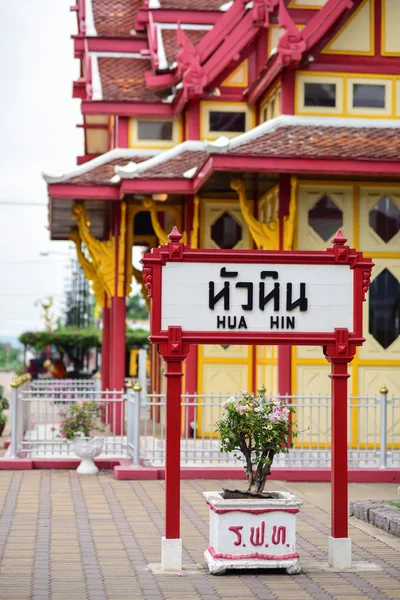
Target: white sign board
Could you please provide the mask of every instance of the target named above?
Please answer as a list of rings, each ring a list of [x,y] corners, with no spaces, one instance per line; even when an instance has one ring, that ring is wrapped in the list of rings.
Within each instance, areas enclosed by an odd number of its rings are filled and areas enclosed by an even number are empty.
[[[169,326],[180,326],[187,331],[227,331],[231,330],[257,332],[330,332],[337,328],[345,328],[353,332],[353,272],[348,265],[255,264],[233,263],[196,263],[168,262],[162,269],[162,300],[161,304],[162,330],[166,330]]]

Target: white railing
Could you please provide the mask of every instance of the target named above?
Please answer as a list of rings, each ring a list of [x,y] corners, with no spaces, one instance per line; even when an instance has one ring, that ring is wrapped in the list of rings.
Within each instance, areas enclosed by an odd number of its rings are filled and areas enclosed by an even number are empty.
[[[31,390],[46,390],[50,391],[55,390],[94,390],[96,389],[100,391],[101,387],[97,378],[81,379],[64,379],[43,378],[39,379],[31,380]]]
[[[65,385],[63,381],[54,381],[43,387],[25,380],[19,386],[13,387],[12,404],[12,432],[10,456],[14,458],[21,457],[38,458],[43,457],[60,458],[73,457],[71,443],[60,437],[60,411],[72,403],[83,403],[95,399],[102,407],[102,415],[97,424],[105,430],[97,434],[105,437],[103,456],[120,458],[130,456],[136,465],[144,464],[163,467],[165,460],[165,396],[154,394],[146,395],[137,384],[127,388],[127,395],[122,391],[99,391],[96,379],[89,386],[89,380],[71,380],[75,384]],[[400,419],[400,396],[388,397],[387,390],[383,389],[378,395],[361,397],[350,397],[348,405],[348,435],[349,445],[348,456],[350,468],[366,467],[375,468],[400,467],[400,431],[396,424]],[[222,403],[227,399],[228,395],[182,395],[181,404],[182,425],[181,446],[181,465],[192,466],[225,465],[236,466],[242,464],[233,456],[220,452],[220,439],[215,430],[215,423],[222,415]],[[329,396],[312,395],[308,396],[284,396],[285,400],[295,408],[295,417],[299,436],[294,439],[294,446],[288,454],[277,455],[274,462],[275,467],[329,468],[331,455],[330,442],[330,422],[331,400]],[[86,385],[80,386],[79,381],[84,381]]]
[[[373,468],[400,467],[400,431],[394,427],[400,418],[400,397],[388,398],[387,392],[378,396],[350,397],[348,404],[348,438],[349,442],[348,459],[350,468],[368,467]],[[329,468],[331,459],[330,440],[330,423],[331,401],[329,396],[312,395],[308,396],[281,396],[295,408],[295,420],[299,432],[289,453],[276,456],[274,463],[275,467]],[[215,423],[221,417],[222,405],[229,395],[182,395],[181,406],[182,416],[181,461],[183,465],[237,465],[241,464],[234,456],[220,453],[220,439],[215,430]],[[138,390],[128,390],[128,452],[136,465],[143,464],[162,466],[165,461],[165,395],[152,394],[140,402],[140,385]]]
[[[98,402],[101,407],[101,414],[98,418],[94,434],[105,438],[101,456],[126,457],[125,396],[124,391],[98,391],[93,388],[81,389],[79,385],[74,388],[65,388],[53,382],[53,386],[49,386],[45,389],[20,389],[13,399],[15,403],[17,420],[16,434],[13,443],[13,457],[30,458],[65,458],[74,456],[71,447],[71,441],[64,439],[60,433],[60,411],[66,409],[72,404],[94,401]]]

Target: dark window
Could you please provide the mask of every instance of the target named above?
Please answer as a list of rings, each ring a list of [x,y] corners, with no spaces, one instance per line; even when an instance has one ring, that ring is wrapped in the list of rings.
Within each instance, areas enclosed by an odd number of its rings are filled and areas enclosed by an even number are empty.
[[[246,129],[246,114],[243,112],[228,112],[210,111],[209,116],[209,131],[244,132]]]
[[[336,84],[310,83],[304,83],[304,102],[305,106],[332,107],[336,107]]]
[[[353,84],[353,108],[385,108],[385,85],[363,84]]]
[[[138,140],[164,140],[168,141],[173,139],[173,121],[151,120],[138,120]]]
[[[275,108],[275,102],[273,99],[270,103],[270,117],[271,119],[274,118]]]
[[[400,333],[400,283],[396,278],[388,269],[384,269],[371,284],[369,294],[369,332],[379,343],[385,349],[389,347],[398,337]]]
[[[381,198],[379,202],[375,206],[369,213],[369,225],[381,238],[386,244],[400,231],[400,210],[392,202],[390,198],[385,196]]]
[[[324,195],[308,213],[308,223],[324,241],[328,241],[337,231],[343,224],[343,213],[327,195]]]
[[[268,121],[267,120],[267,109],[265,106],[262,111],[262,122]]]
[[[221,249],[233,249],[242,238],[242,228],[237,222],[229,213],[225,212],[214,223],[211,228],[211,238]]]

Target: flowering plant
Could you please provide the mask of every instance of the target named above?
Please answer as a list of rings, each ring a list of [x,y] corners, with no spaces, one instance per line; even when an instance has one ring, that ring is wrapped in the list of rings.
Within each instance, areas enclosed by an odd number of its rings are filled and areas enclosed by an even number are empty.
[[[93,399],[92,401],[80,403],[72,403],[66,408],[59,412],[60,420],[60,436],[68,440],[73,440],[83,434],[84,437],[90,437],[90,432],[93,430],[103,431],[104,427],[98,423],[100,418],[103,406]]]
[[[256,493],[261,493],[264,489],[267,477],[270,473],[271,465],[276,454],[283,452],[287,453],[292,444],[291,440],[297,435],[292,426],[291,415],[295,410],[283,400],[273,398],[266,395],[265,388],[259,388],[257,397],[248,392],[241,390],[238,398],[230,397],[223,405],[223,415],[216,425],[216,431],[220,434],[221,442],[220,452],[242,452],[246,463],[245,469],[249,484],[247,492]]]

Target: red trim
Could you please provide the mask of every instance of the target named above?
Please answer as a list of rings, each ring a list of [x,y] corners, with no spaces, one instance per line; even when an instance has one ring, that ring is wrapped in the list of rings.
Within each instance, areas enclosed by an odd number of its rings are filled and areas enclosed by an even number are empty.
[[[228,154],[220,154],[218,155],[213,155],[211,159],[214,171],[271,172],[286,173],[291,174],[296,173],[298,174],[303,173],[314,174],[318,173],[342,175],[363,175],[367,176],[384,175],[396,177],[400,176],[400,161],[361,160],[314,158],[276,157],[250,156],[244,156]]]
[[[106,200],[120,200],[118,186],[94,185],[75,184],[63,183],[53,183],[48,185],[48,190],[50,198],[63,199],[69,199]]]
[[[157,18],[157,23],[176,23],[181,22],[195,24],[208,24],[213,25],[224,14],[219,11],[206,11],[184,10],[175,10],[157,9],[155,13]],[[150,10],[145,9],[139,9],[136,19],[135,26],[136,31],[143,31],[149,21]]]
[[[286,560],[299,558],[299,554],[297,553],[278,555],[254,553],[241,555],[236,555],[221,553],[217,553],[211,545],[207,545],[207,549],[208,551],[214,559],[242,560],[250,559],[269,560]]]
[[[165,480],[165,469],[156,467],[134,467],[129,459],[96,459],[95,462],[98,468],[114,469],[114,478],[118,480]],[[76,468],[80,461],[76,459],[11,459],[6,457],[0,459],[0,470],[61,469],[69,469]],[[243,468],[227,467],[182,467],[180,473],[181,480],[239,480],[244,481]],[[331,470],[315,468],[308,469],[300,468],[272,468],[271,479],[278,481],[303,482],[331,482]],[[356,483],[400,483],[400,469],[348,469],[349,482]]]
[[[337,72],[340,68],[340,72],[347,72],[361,74],[377,74],[382,75],[386,74],[391,75],[398,75],[400,72],[398,57],[369,57],[346,55],[345,57],[346,61],[340,63],[340,67],[338,67],[337,56],[321,55],[320,60],[312,63],[308,63],[300,68],[303,71],[318,71]]]
[[[100,101],[83,100],[81,104],[81,111],[83,115],[104,115],[133,116],[157,116],[174,117],[174,108],[171,104],[159,103],[147,103]]]
[[[365,294],[368,289],[370,275],[373,264],[371,259],[364,258],[362,254],[344,245],[346,240],[339,231],[333,242],[334,246],[324,251],[271,251],[267,253],[261,250],[194,250],[180,243],[181,236],[175,227],[170,236],[170,243],[159,247],[143,255],[144,275],[151,302],[151,342],[157,344],[168,341],[171,334],[177,328],[171,327],[166,330],[161,330],[161,296],[162,292],[161,279],[162,268],[167,262],[178,261],[196,264],[203,263],[284,264],[321,265],[347,265],[352,269],[354,278],[353,327],[351,332],[346,332],[346,352],[342,351],[342,359],[353,354],[353,347],[360,345],[364,342],[362,331],[362,307]],[[343,345],[338,340],[343,334],[342,328],[324,332],[253,332],[248,330],[238,331],[183,331],[178,327],[183,341],[189,344],[215,343],[242,344],[267,344],[329,346],[327,353],[338,344]],[[347,345],[352,348],[350,354],[347,353]]]
[[[99,154],[84,154],[86,155],[78,156],[77,159],[77,165],[79,165],[83,164],[101,155]]]
[[[89,51],[94,52],[105,52],[128,53],[139,53],[148,50],[148,43],[146,37],[135,37],[131,39],[125,38],[88,37],[87,40],[87,46]],[[80,38],[74,38],[74,47],[75,47],[75,42]],[[76,46],[80,51],[80,44]]]
[[[117,123],[117,138],[116,147],[121,148],[129,148],[129,120],[127,117],[123,117],[119,116]]]
[[[126,194],[135,193],[153,193],[157,190],[172,194],[170,193],[183,194],[192,194],[193,185],[191,180],[167,178],[157,178],[156,180],[152,179],[133,178],[131,179],[122,179],[120,185],[120,192],[122,196]]]
[[[255,509],[240,509],[236,508],[220,509],[215,508],[212,503],[207,501],[207,504],[211,510],[217,514],[224,514],[226,513],[237,512],[255,514],[261,514],[273,512],[285,512],[294,514],[299,512],[299,509],[295,508],[292,509],[288,508],[281,508]]]

